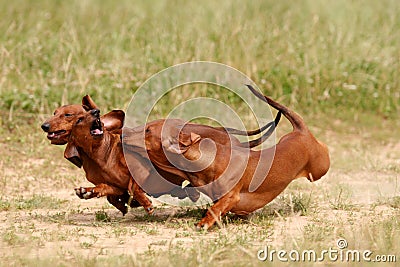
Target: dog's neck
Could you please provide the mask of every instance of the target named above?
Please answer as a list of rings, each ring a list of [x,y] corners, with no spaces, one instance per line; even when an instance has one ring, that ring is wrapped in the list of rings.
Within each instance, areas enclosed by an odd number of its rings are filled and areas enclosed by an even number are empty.
[[[79,143],[75,143],[76,146],[80,154],[84,154],[88,157],[92,159],[95,159],[99,161],[102,161],[107,159],[111,149],[111,144],[112,134],[109,133],[105,131],[101,139],[97,140],[91,139],[93,140],[86,140],[86,142]]]

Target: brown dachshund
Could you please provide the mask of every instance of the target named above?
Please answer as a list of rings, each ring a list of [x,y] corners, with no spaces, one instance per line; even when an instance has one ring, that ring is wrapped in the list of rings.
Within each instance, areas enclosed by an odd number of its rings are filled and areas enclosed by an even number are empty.
[[[261,128],[253,131],[241,131],[233,128],[215,127],[192,123],[185,124],[183,121],[178,119],[162,119],[153,121],[148,123],[144,126],[133,128],[124,127],[123,132],[123,143],[125,155],[131,157],[132,161],[127,158],[128,166],[132,163],[135,167],[138,153],[142,156],[142,161],[146,158],[150,165],[152,164],[154,168],[148,167],[150,174],[147,178],[142,175],[135,176],[135,178],[148,194],[156,197],[167,192],[174,192],[178,197],[182,195],[187,196],[194,202],[200,197],[198,190],[190,185],[181,189],[182,182],[189,181],[188,173],[170,163],[163,152],[162,137],[162,128],[168,129],[172,128],[163,125],[185,125],[185,130],[201,135],[202,137],[211,139],[228,149],[233,145],[238,147],[249,148],[255,147],[265,141],[273,132],[280,119],[281,113],[279,112],[273,122],[268,123]],[[242,143],[234,136],[231,133],[242,135],[253,135],[261,132],[268,129],[262,136],[254,140]],[[184,142],[189,145],[191,141],[190,137]],[[166,136],[173,136],[170,132]],[[134,167],[130,167],[131,171],[134,171]]]
[[[153,211],[152,204],[143,191],[137,184],[130,173],[124,157],[120,133],[112,133],[105,128],[100,117],[100,111],[97,109],[93,109],[78,117],[73,127],[64,154],[65,157],[79,167],[82,166],[86,174],[86,178],[96,186],[87,188],[81,187],[75,189],[77,195],[85,199],[89,199],[94,197],[111,196],[121,196],[127,191],[150,215]],[[125,115],[123,111],[119,110],[115,110],[107,114],[106,119],[109,127],[113,129],[120,129],[123,125]]]
[[[135,172],[137,178],[144,177],[151,188],[152,196],[157,197],[164,194],[170,194],[181,199],[189,196],[192,201],[196,201],[199,197],[199,193],[196,189],[189,192],[189,188],[176,188],[176,184],[181,184],[183,180],[175,175],[159,169],[157,173],[151,172],[151,168],[147,168],[150,164],[138,154],[130,153],[131,162],[136,167],[130,172]],[[90,97],[87,95],[82,98],[82,105],[66,105],[56,109],[53,116],[41,125],[43,131],[48,132],[47,138],[50,139],[52,144],[62,145],[67,143],[73,126],[80,117],[88,111],[99,108]],[[99,166],[94,159],[87,157],[84,159],[66,154],[67,159],[79,167],[83,164],[85,167],[85,171],[88,177],[97,177],[98,180],[106,179],[100,169],[104,166]],[[121,195],[108,195],[107,200],[125,215],[127,211],[127,204],[130,198],[128,191],[126,191]],[[113,124],[112,112],[101,116],[101,120],[108,131],[114,133],[121,133],[122,124]],[[225,129],[217,127],[215,128],[198,124],[197,127],[210,132],[214,137],[222,140],[228,137]],[[253,131],[242,131],[231,128],[227,128],[227,132],[241,135],[256,135],[272,125],[268,124],[260,129]],[[257,145],[264,140],[257,139],[248,143],[251,147]],[[172,181],[173,185],[167,182],[162,183],[159,174],[162,174],[168,181]],[[130,203],[130,207],[137,207],[141,205],[133,199]],[[81,198],[85,198],[86,194],[76,189],[76,194]],[[137,170],[143,170],[138,173]]]
[[[90,110],[99,108],[98,107],[88,94],[82,98],[82,104],[80,105],[75,104],[71,105],[65,105],[56,109],[52,117],[45,121],[41,126],[42,130],[48,133],[47,138],[51,140],[51,144],[58,145],[63,145],[67,143],[73,126],[76,122],[78,118]],[[128,211],[126,205],[130,197],[127,191],[122,195],[120,196],[108,196],[107,200],[114,206],[124,214]],[[108,131],[117,132],[115,133],[121,132],[122,126],[113,130],[114,125],[108,122],[112,122],[108,118],[111,114],[106,114],[100,117],[104,124],[104,126]],[[101,176],[95,163],[90,158],[87,165],[93,164],[93,167],[87,167],[87,172],[92,172],[91,176],[97,175]],[[140,204],[133,200],[131,203],[131,207],[138,207]]]
[[[146,145],[151,161],[162,170],[171,171],[166,166],[171,166],[171,160],[176,168],[181,169],[181,176],[188,180],[194,187],[214,200],[214,205],[210,207],[203,219],[197,224],[197,228],[209,228],[224,215],[229,211],[239,215],[246,215],[264,206],[281,193],[293,179],[306,176],[311,182],[318,180],[328,171],[330,164],[328,149],[326,145],[315,139],[300,116],[286,107],[261,94],[250,86],[247,86],[255,95],[281,112],[292,123],[293,131],[282,137],[275,147],[258,151],[254,151],[234,144],[230,145],[215,140],[211,141],[204,133],[197,131],[188,125],[178,121],[146,128]],[[159,134],[163,126],[165,134],[160,137]],[[128,139],[123,141],[129,143]]]

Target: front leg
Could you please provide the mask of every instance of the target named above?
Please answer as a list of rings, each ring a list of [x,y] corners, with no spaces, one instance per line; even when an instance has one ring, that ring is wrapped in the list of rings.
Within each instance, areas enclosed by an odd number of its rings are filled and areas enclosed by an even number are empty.
[[[122,189],[105,184],[99,184],[94,187],[85,187],[75,188],[75,192],[78,197],[82,199],[88,199],[96,197],[101,197],[111,195],[121,195],[125,192]]]
[[[125,193],[116,195],[112,194],[108,194],[107,197],[108,202],[111,204],[125,215],[128,211],[128,207],[127,205],[129,201],[130,197],[130,196],[127,190],[123,192]],[[82,199],[88,199],[96,197],[100,197],[100,194],[95,193],[99,191],[99,189],[95,187],[82,187],[78,188],[75,188],[75,192],[78,197]],[[133,208],[138,207],[141,205],[137,201],[133,199],[130,203],[130,207]],[[111,190],[108,190],[108,192],[117,192],[121,189],[115,188]],[[110,187],[112,186],[105,185],[105,186]]]
[[[233,208],[240,200],[240,190],[237,189],[239,188],[235,188],[229,192],[221,198],[215,202],[213,206],[209,208],[206,214],[202,219],[196,226],[197,231],[198,230],[203,229],[207,230],[215,224],[215,222],[220,221],[222,216],[223,216]]]

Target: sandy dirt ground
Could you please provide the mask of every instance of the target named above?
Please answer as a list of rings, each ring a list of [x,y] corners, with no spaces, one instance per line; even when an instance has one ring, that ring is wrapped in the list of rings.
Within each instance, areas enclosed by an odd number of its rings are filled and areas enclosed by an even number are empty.
[[[46,208],[47,202],[35,208],[2,208],[0,214],[0,228],[2,232],[0,243],[0,257],[17,257],[32,258],[61,257],[67,259],[82,255],[86,257],[107,257],[111,255],[136,255],[154,251],[165,251],[177,245],[194,246],[198,241],[212,242],[224,235],[236,235],[241,232],[254,234],[250,247],[255,249],[266,243],[278,247],[289,240],[296,242],[296,237],[304,235],[306,225],[317,224],[319,219],[334,223],[340,221],[358,223],[366,218],[371,221],[383,216],[392,216],[393,208],[386,204],[378,204],[381,198],[399,196],[400,156],[400,143],[376,143],[372,145],[355,138],[342,138],[326,135],[327,143],[331,143],[332,168],[324,178],[312,184],[305,179],[294,181],[280,197],[265,208],[248,219],[224,224],[221,229],[214,229],[206,233],[194,231],[194,223],[201,217],[200,210],[169,206],[154,200],[156,211],[153,216],[147,216],[142,208],[132,209],[124,217],[114,208],[108,205],[105,198],[86,200],[82,200],[75,196],[73,187],[90,185],[84,178],[83,171],[72,167],[62,159],[55,159],[51,156],[29,157],[14,166],[6,165],[7,161],[2,161],[2,201],[12,203],[35,196],[41,196],[60,203],[54,208]],[[300,192],[312,196],[313,206],[318,208],[316,213],[302,215],[295,212],[281,216],[275,211],[282,206],[282,197]],[[271,214],[271,221],[267,226],[255,219],[262,214]],[[0,144],[1,148],[13,157],[18,155],[19,151],[14,151],[12,146]],[[50,147],[49,151],[53,151],[55,156],[62,157],[62,148]],[[332,208],[334,204],[342,204],[354,207],[350,209]],[[106,222],[98,217],[103,214],[107,215]],[[344,188],[340,193],[337,188]],[[257,234],[263,236],[258,239]]]

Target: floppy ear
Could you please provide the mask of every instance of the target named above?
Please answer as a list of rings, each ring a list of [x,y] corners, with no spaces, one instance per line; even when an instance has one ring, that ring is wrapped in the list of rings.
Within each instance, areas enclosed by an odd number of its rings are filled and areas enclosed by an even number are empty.
[[[72,143],[68,143],[66,148],[64,152],[64,157],[79,168],[83,167],[82,166],[82,161],[80,157],[79,153],[76,147]]]
[[[124,111],[120,110],[114,110],[110,112],[102,116],[101,115],[101,120],[103,123],[105,128],[109,131],[120,129],[123,127],[124,123],[125,114]]]
[[[182,154],[186,152],[190,147],[192,145],[200,141],[201,140],[201,136],[197,134],[192,132],[189,134],[181,131],[179,134],[179,140],[175,139],[171,141],[171,138],[169,142],[165,147],[167,151],[177,154]]]
[[[87,111],[94,109],[98,109],[97,105],[94,102],[89,95],[85,95],[82,99],[82,107]]]
[[[201,136],[197,134],[192,132],[189,134],[185,133],[181,131],[179,135],[179,143],[182,145],[187,147],[201,140]]]

